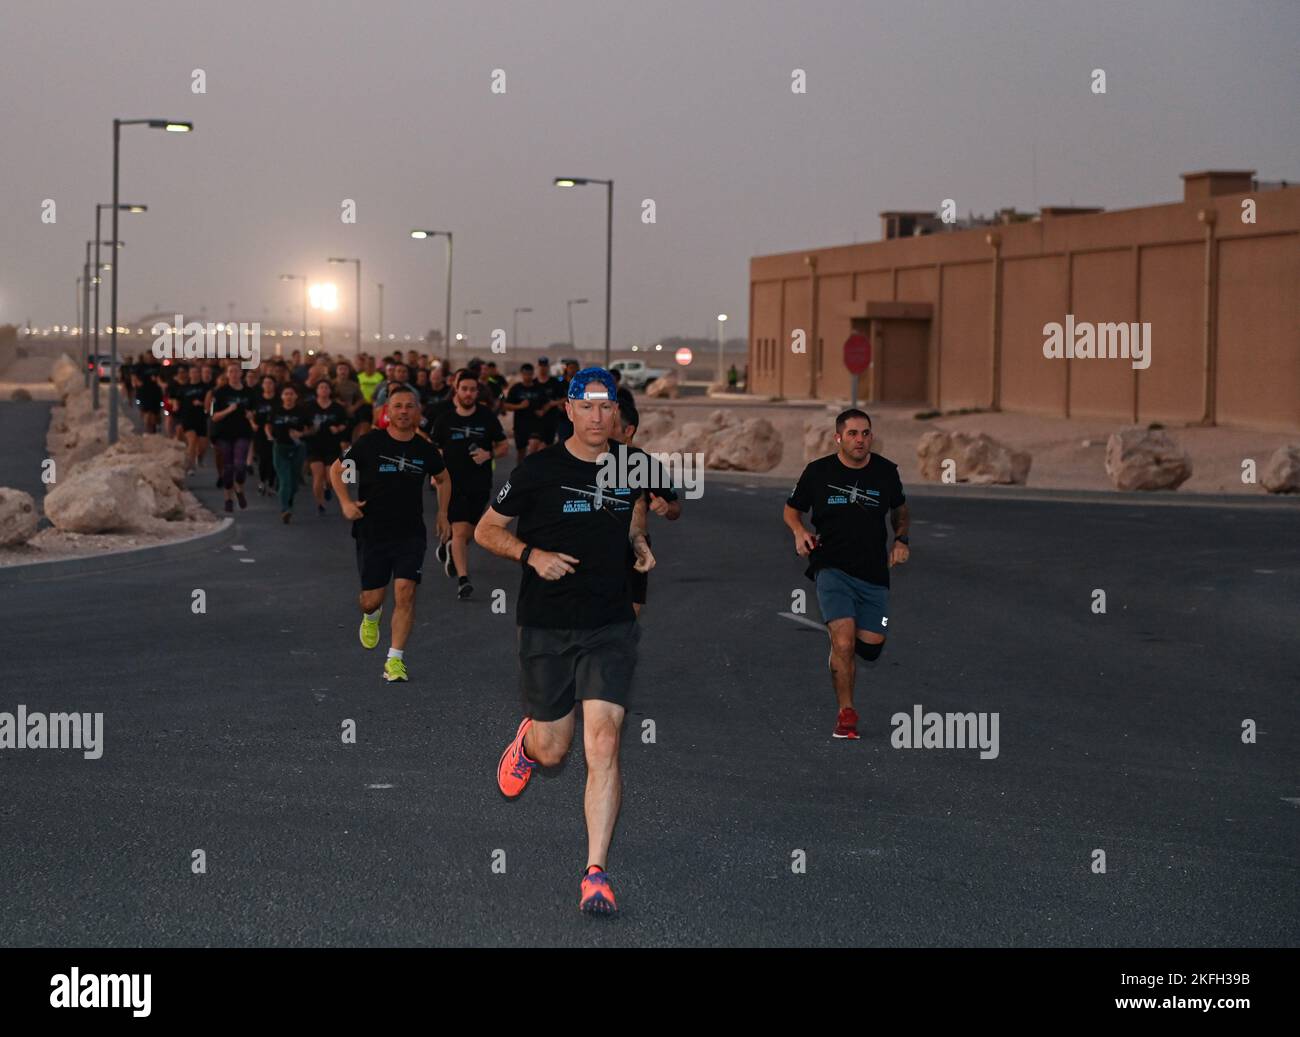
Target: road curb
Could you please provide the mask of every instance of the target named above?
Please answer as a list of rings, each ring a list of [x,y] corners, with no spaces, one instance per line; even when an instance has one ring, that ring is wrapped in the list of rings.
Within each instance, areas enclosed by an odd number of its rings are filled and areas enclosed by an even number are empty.
[[[235,538],[235,525],[233,517],[222,518],[216,529],[167,543],[110,551],[95,555],[34,561],[0,568],[0,586],[128,568],[133,566],[181,558],[201,553],[222,545]]]
[[[1274,511],[1300,510],[1300,495],[1244,494],[1180,494],[1176,491],[1127,491],[1083,490],[977,485],[947,485],[913,482],[904,486],[907,497],[923,498],[989,500],[1029,502],[1076,503],[1135,506],[1240,508]],[[708,469],[705,476],[706,481],[716,480],[735,481],[757,480],[788,487],[793,485],[799,476],[779,476],[768,473],[741,472]]]

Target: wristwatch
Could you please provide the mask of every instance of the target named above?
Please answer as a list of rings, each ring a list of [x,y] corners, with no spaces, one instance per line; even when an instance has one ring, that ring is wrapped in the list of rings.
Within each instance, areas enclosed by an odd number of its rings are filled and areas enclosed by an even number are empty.
[[[522,553],[520,559],[520,563],[522,567],[527,568],[528,566],[528,559],[534,549],[532,545],[526,545]]]
[[[910,546],[908,536],[904,535],[905,536],[895,536],[895,542]]]

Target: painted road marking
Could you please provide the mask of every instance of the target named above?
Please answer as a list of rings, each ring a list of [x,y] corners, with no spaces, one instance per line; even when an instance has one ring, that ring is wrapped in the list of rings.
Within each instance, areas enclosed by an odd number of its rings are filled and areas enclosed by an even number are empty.
[[[236,544],[231,546],[231,550],[238,552],[242,552],[246,550],[245,545],[240,544]]]
[[[820,631],[825,631],[825,626],[806,617],[787,612],[779,612],[778,615],[782,617],[807,626]]]
[[[376,783],[378,784],[368,784],[364,787],[368,789],[390,789],[396,787],[391,784]]]
[[[242,563],[251,563],[255,562],[255,559],[247,557],[245,557],[238,560]]]

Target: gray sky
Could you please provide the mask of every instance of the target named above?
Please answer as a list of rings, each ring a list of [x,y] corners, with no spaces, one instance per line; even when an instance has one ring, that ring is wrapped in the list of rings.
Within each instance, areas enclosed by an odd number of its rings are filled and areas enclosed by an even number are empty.
[[[205,4],[7,0],[0,9],[0,228],[0,323],[72,323],[74,287],[96,204],[111,199],[111,118],[164,117],[194,120],[193,135],[123,130],[122,200],[150,204],[148,215],[123,217],[122,315],[132,317],[160,305],[223,320],[233,300],[241,317],[298,326],[299,297],[276,277],[286,271],[334,279],[351,307],[353,268],[325,266],[327,254],[363,258],[363,329],[375,330],[375,281],[385,282],[385,331],[419,333],[443,323],[443,245],[407,239],[411,226],[451,228],[457,237],[453,331],[464,307],[482,308],[475,331],[510,326],[511,308],[525,305],[520,343],[534,348],[565,337],[565,298],[589,297],[575,312],[579,346],[594,348],[603,336],[604,188],[554,189],[553,175],[615,178],[613,334],[616,347],[675,334],[712,334],[719,309],[734,314],[729,334],[746,333],[748,258],[754,254],[877,239],[880,209],[933,208],[953,196],[960,211],[1070,203],[1122,208],[1180,199],[1179,172],[1210,167],[1257,169],[1264,179],[1300,179],[1300,3],[1279,2],[873,2],[853,0],[639,2],[571,0],[333,3],[230,0]],[[1106,70],[1107,95],[1090,93],[1091,69]],[[342,199],[357,200],[357,224],[339,222]],[[792,69],[807,70],[807,94],[791,92]],[[191,93],[191,70],[206,70],[207,94]],[[57,201],[57,224],[40,222],[43,199]],[[657,223],[641,223],[641,201],[655,199]],[[495,68],[506,71],[506,94],[490,92]]]

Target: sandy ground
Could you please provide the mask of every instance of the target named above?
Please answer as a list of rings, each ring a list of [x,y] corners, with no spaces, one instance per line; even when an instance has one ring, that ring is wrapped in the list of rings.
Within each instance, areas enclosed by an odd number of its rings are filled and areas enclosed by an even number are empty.
[[[985,413],[917,420],[914,415],[923,409],[914,405],[905,407],[870,407],[878,444],[876,452],[898,464],[904,484],[920,480],[916,444],[927,430],[983,432],[1015,449],[1028,451],[1034,460],[1026,486],[1052,489],[1109,490],[1114,488],[1104,469],[1106,439],[1124,423],[1108,419],[1060,419],[1013,413]],[[1269,494],[1260,486],[1242,483],[1242,462],[1253,457],[1258,472],[1279,446],[1300,440],[1300,434],[1166,425],[1166,429],[1190,454],[1194,473],[1179,489],[1179,493]],[[763,417],[772,422],[786,441],[782,462],[769,474],[795,479],[804,466],[803,439],[806,421],[831,425],[844,404],[799,403],[773,404],[769,402],[697,397],[663,402],[640,397],[637,404],[642,411],[671,410],[677,424],[702,419],[710,410],[724,406],[739,418]]]

